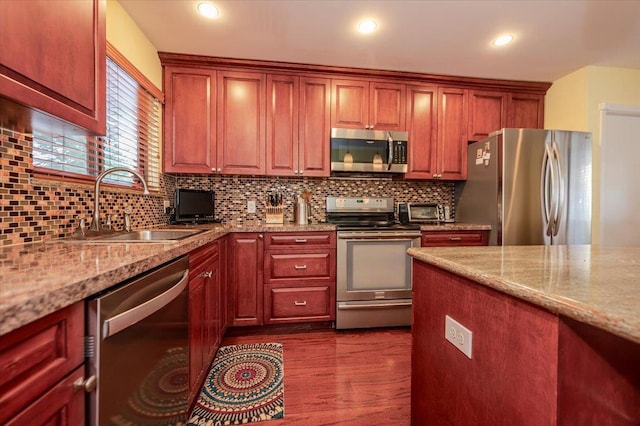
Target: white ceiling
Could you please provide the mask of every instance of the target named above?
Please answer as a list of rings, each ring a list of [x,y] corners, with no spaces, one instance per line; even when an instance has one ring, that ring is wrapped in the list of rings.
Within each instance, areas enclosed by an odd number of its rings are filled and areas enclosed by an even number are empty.
[[[384,1],[358,0],[211,0],[220,10],[221,16],[215,20],[204,19],[196,13],[197,0],[118,0],[122,6],[159,51],[235,58],[267,60],[463,76],[551,82],[587,65],[613,66],[640,69],[640,0],[508,0],[496,1],[474,0],[406,0]],[[358,21],[368,16],[378,21],[378,32],[365,36],[354,31]],[[492,39],[505,32],[515,35],[515,41],[502,49],[491,46]]]

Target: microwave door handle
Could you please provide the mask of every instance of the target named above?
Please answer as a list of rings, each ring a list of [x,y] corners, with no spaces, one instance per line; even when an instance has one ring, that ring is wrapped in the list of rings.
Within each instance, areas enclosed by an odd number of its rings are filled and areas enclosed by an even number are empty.
[[[388,132],[388,138],[387,136],[388,145],[387,149],[388,151],[387,155],[388,161],[388,170],[391,170],[391,168],[393,161],[393,144],[394,142],[390,132]]]

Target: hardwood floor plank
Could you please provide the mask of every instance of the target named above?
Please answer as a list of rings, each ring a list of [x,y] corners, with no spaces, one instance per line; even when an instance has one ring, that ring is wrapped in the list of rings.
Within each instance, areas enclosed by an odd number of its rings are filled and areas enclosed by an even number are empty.
[[[234,329],[233,335],[224,338],[222,345],[252,343],[281,342],[283,346],[285,381],[285,419],[268,421],[264,426],[291,425],[307,425],[311,426],[332,425],[410,425],[411,329],[403,328],[347,331],[325,330],[316,330],[300,332],[284,332],[276,328],[270,332],[250,333],[242,335],[242,329]]]

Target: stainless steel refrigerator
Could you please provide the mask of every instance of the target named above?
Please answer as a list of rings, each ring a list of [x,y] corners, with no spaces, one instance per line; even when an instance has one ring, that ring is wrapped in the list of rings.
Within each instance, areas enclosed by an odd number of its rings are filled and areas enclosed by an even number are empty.
[[[456,203],[455,218],[457,222],[488,224],[492,226],[489,241],[489,245],[538,245],[591,244],[592,174],[591,133],[555,130],[505,128],[493,133],[485,140],[468,145],[468,169],[467,180],[456,187]]]

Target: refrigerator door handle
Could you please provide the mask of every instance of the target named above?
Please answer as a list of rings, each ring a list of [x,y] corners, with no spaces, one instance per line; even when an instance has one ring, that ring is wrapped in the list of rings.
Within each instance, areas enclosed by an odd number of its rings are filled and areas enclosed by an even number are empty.
[[[549,145],[545,145],[545,151],[542,163],[541,180],[541,194],[543,214],[543,219],[545,230],[545,235],[550,237],[552,234],[553,226],[554,222],[553,213],[556,209],[555,197],[554,196],[555,180],[556,182],[554,169],[552,165],[552,152]]]
[[[564,179],[562,167],[562,161],[558,145],[554,140],[552,148],[554,156],[553,157],[556,169],[557,169],[557,185],[555,193],[556,197],[556,209],[553,228],[553,236],[557,236],[560,229],[560,224],[565,206],[566,200],[564,188]]]

